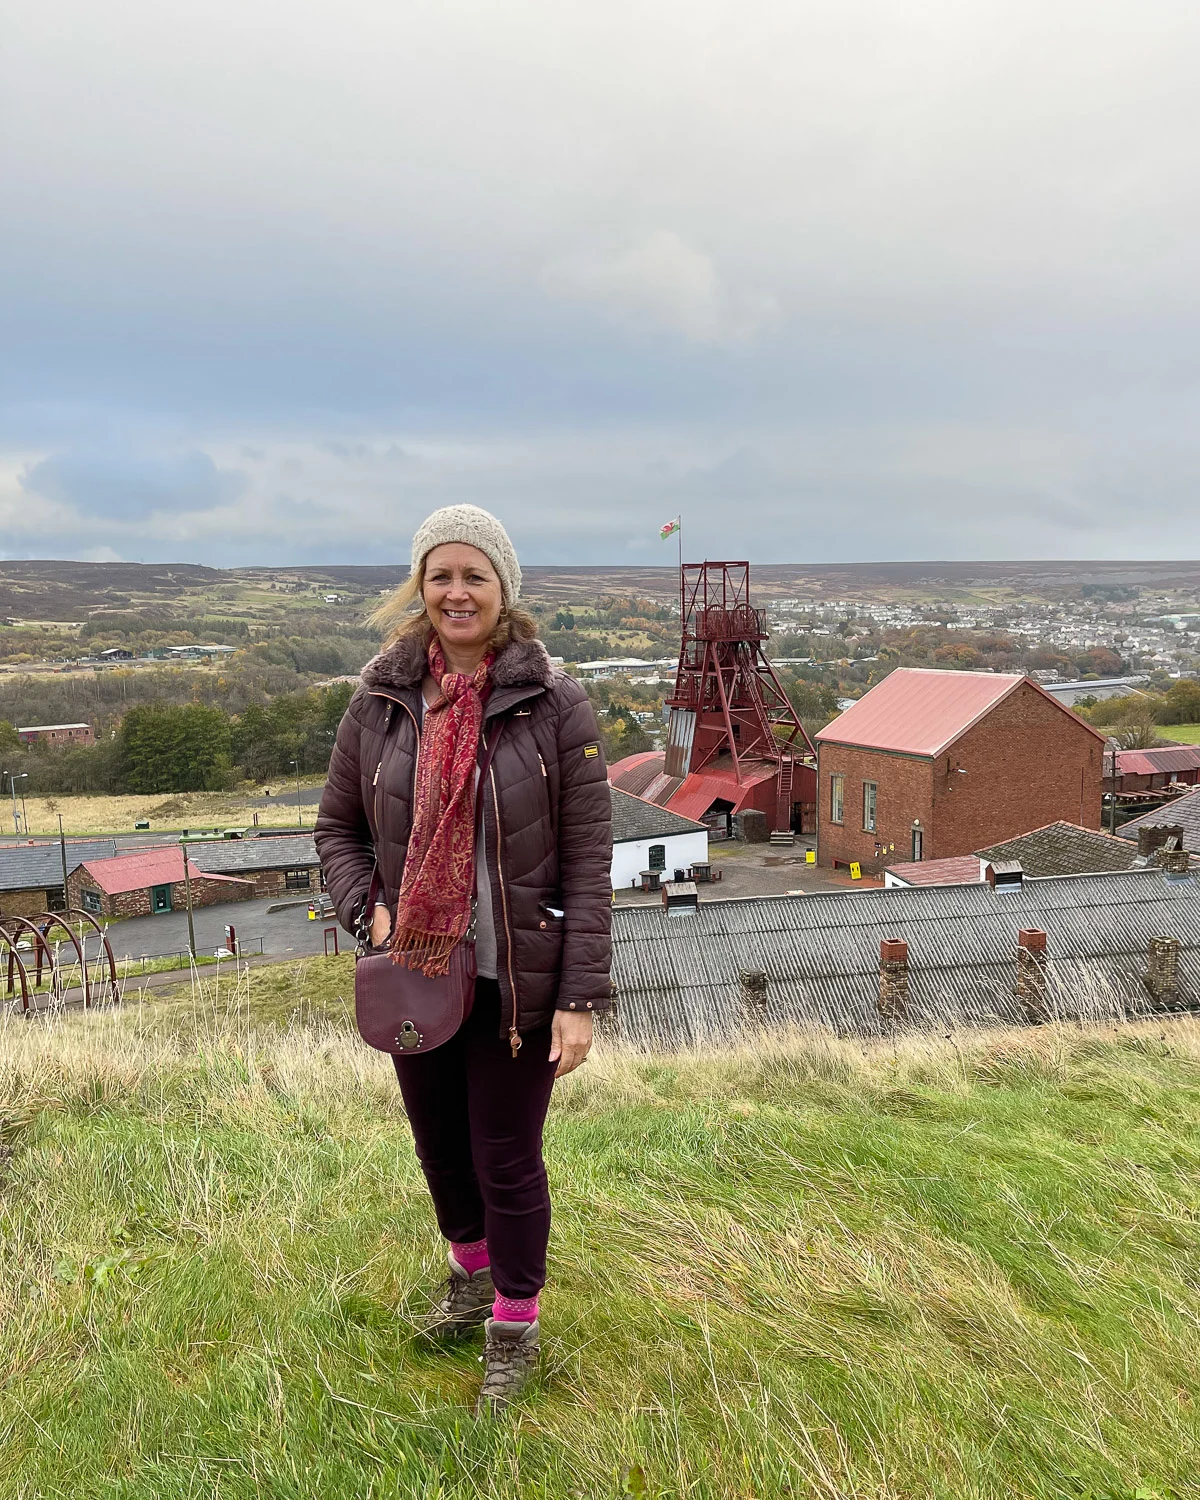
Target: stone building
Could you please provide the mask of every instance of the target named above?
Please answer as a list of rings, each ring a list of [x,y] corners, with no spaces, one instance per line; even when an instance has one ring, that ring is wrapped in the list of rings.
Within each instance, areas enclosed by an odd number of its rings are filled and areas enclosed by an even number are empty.
[[[843,868],[857,862],[864,874],[877,874],[890,864],[961,856],[1054,822],[1066,821],[1091,829],[1100,828],[1105,736],[1024,675],[898,668],[817,734],[819,784],[818,862]]]
[[[0,918],[17,916],[35,918],[47,912],[61,911],[65,906],[63,879],[63,851],[58,841],[38,843],[23,843],[0,846]],[[85,860],[110,858],[116,855],[116,841],[110,837],[65,843],[68,876]]]
[[[165,913],[187,907],[184,871],[185,845],[172,845],[106,858],[85,860],[67,879],[71,905],[98,915],[126,917]],[[248,900],[256,895],[253,882],[204,872],[189,857],[187,867],[193,907]]]
[[[251,883],[256,897],[265,898],[295,894],[299,897],[317,893],[325,887],[312,833],[304,833],[192,844],[189,851],[193,863],[206,874],[236,877]]]

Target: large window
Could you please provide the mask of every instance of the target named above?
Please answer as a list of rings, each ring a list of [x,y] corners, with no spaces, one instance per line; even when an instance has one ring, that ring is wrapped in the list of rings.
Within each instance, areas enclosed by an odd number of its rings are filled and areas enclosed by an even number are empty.
[[[841,824],[844,820],[844,775],[836,774],[830,777],[830,818],[832,823]]]
[[[648,855],[648,869],[653,870],[664,870],[666,866],[666,846],[659,844],[649,846]]]
[[[54,887],[45,892],[46,903],[45,908],[48,912],[58,912],[67,909],[62,887]]]
[[[877,784],[869,781],[863,781],[863,830],[872,832],[876,831],[877,795]]]
[[[86,887],[81,890],[82,906],[85,911],[96,913],[101,912],[101,900],[100,893],[92,889]]]
[[[311,877],[309,869],[298,869],[285,871],[285,890],[309,890],[311,886]]]

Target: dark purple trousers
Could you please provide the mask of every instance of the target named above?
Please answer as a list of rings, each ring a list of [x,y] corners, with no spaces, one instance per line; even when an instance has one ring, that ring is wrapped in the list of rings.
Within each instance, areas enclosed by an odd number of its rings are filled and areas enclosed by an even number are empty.
[[[500,1036],[500,992],[495,980],[478,979],[473,1012],[453,1039],[426,1055],[395,1055],[394,1061],[419,1160],[431,1194],[440,1231],[447,1240],[468,1243],[487,1237],[494,1283],[500,1295],[520,1300],[535,1297],[544,1285],[551,1209],[542,1151],[542,1131],[552,1089],[556,1064],[549,1062],[551,1026],[526,1033],[515,1060],[506,1036]]]

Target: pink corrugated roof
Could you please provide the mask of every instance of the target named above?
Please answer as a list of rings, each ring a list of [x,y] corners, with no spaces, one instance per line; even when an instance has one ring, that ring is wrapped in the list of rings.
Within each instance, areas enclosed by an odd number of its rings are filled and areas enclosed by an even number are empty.
[[[911,886],[979,883],[981,878],[981,862],[977,856],[970,855],[918,862],[908,862],[889,866],[887,872]]]
[[[85,861],[83,866],[106,894],[112,895],[157,885],[163,885],[183,880],[183,858],[181,848],[169,846],[135,852],[110,858]],[[231,877],[202,872],[189,859],[188,872],[190,879],[214,880],[242,885],[251,883]]]
[[[1119,774],[1149,775],[1187,771],[1200,768],[1200,746],[1187,745],[1144,750],[1124,750],[1116,752],[1117,768]]]
[[[817,734],[816,741],[935,757],[1024,682],[1041,694],[1040,685],[1020,674],[997,674],[911,668],[897,668]],[[1049,694],[1042,695],[1066,712]],[[1101,741],[1104,734],[1092,730]]]
[[[771,762],[751,761],[742,764],[742,780],[740,784],[733,770],[715,763],[699,772],[691,773],[665,804],[670,810],[688,818],[699,819],[715,799],[722,799],[730,802],[735,813],[742,810],[743,804],[754,787],[776,776],[778,767]]]

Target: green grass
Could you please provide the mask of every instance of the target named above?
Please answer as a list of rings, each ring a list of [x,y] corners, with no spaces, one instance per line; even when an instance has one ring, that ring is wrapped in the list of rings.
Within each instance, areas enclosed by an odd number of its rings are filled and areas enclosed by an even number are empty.
[[[556,1214],[544,1315],[545,1377],[511,1422],[475,1425],[467,1414],[478,1378],[477,1349],[425,1351],[410,1333],[439,1270],[439,1245],[388,1063],[358,1044],[345,1021],[350,965],[316,960],[221,982],[138,1008],[6,1027],[0,1034],[5,1276],[0,1286],[0,1493],[15,1500],[178,1497],[499,1497],[885,1500],[1196,1495],[1200,1456],[1195,1377],[1200,1351],[1200,1030],[1189,1020],[1098,1033],[1053,1029],[878,1048],[799,1037],[725,1053],[647,1058],[607,1049],[558,1090],[546,1134]]]
[[[1158,731],[1161,738],[1188,744],[1200,744],[1200,724],[1192,724],[1188,725],[1177,725],[1161,726]]]

